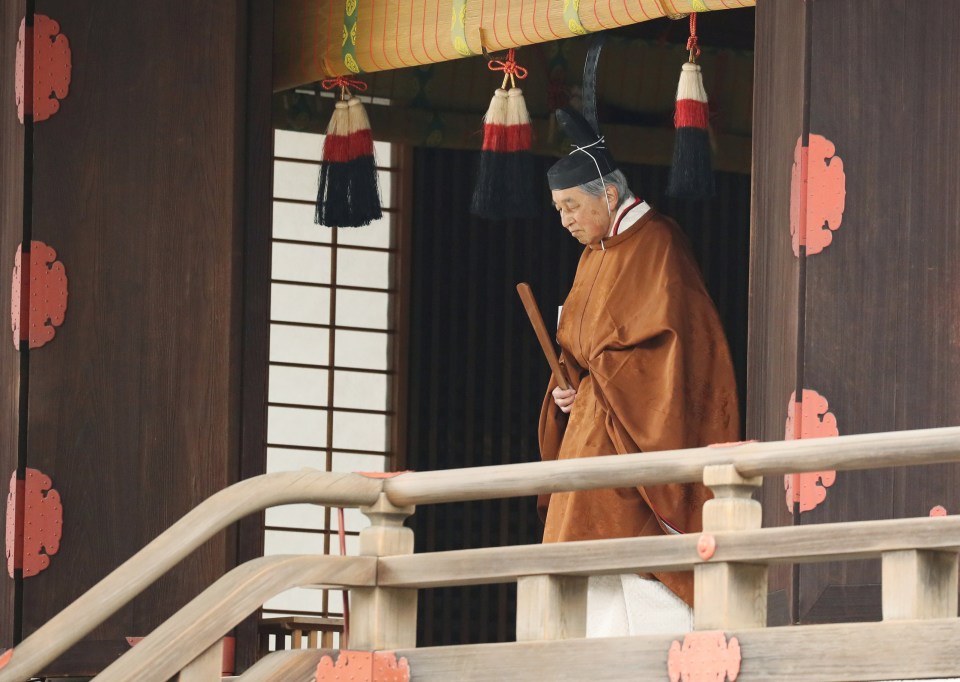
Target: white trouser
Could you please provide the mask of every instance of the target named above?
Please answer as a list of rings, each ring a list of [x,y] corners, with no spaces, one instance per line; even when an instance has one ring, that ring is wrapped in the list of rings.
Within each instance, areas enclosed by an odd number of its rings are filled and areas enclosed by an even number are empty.
[[[592,576],[588,580],[586,637],[590,638],[653,634],[671,634],[691,631],[693,627],[693,611],[660,581],[642,578],[634,574],[618,574],[620,575]]]

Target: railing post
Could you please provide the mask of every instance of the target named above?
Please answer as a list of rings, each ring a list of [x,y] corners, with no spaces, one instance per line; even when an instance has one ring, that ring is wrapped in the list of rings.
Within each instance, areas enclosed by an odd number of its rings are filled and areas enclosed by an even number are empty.
[[[369,651],[375,650],[413,648],[416,644],[417,590],[410,588],[358,588],[351,590],[349,647],[354,650]],[[404,520],[414,512],[415,506],[397,507],[390,502],[385,493],[381,493],[377,502],[370,506],[359,508],[371,521],[371,525],[360,532],[360,556],[388,556],[414,553],[414,535],[412,530],[403,526]]]
[[[884,621],[941,618],[952,618],[957,616],[958,595],[958,554],[953,552],[926,550],[903,550],[886,552],[882,556],[882,608]]]
[[[586,637],[587,578],[579,576],[564,576],[538,575],[521,577],[517,581],[518,588],[516,622],[516,641],[560,640]]]
[[[723,630],[766,627],[768,569],[766,565],[743,563],[717,562],[696,565],[694,569],[695,583],[695,601],[694,626],[696,630]],[[750,498],[762,482],[762,477],[743,478],[732,464],[728,465],[712,465],[704,468],[704,484],[711,489],[715,497],[703,506],[703,524],[704,536],[714,532],[756,529],[761,527],[762,510],[759,502]]]

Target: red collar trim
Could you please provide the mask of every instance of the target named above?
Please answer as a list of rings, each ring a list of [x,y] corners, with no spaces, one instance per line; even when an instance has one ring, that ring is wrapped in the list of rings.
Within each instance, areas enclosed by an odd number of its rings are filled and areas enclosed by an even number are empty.
[[[642,198],[637,198],[634,203],[629,206],[620,216],[617,220],[614,227],[612,234],[609,236],[617,236],[620,224],[623,219],[630,211],[641,203],[642,203]]]

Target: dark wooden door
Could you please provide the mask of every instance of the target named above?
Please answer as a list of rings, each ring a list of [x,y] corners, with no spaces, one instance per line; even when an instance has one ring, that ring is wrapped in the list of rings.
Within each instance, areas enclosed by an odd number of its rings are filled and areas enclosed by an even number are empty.
[[[956,164],[960,135],[954,116],[960,101],[960,81],[955,66],[960,50],[951,38],[960,26],[960,18],[935,1],[761,0],[757,8],[755,162],[754,188],[752,333],[748,431],[752,438],[781,438],[791,391],[803,396],[801,437],[888,431],[960,424],[960,279],[960,171]],[[822,500],[804,502],[805,510],[788,510],[782,481],[766,481],[764,499],[768,525],[926,516],[938,504],[955,514],[960,508],[960,466],[941,466],[837,474],[809,484]],[[880,562],[805,565],[775,579],[772,588],[789,595],[790,619],[805,623],[880,619]],[[793,254],[790,240],[791,223],[802,226],[805,241]],[[799,292],[780,295],[799,281]],[[792,169],[804,153],[806,167]]]
[[[74,3],[57,0],[37,0],[34,12],[57,21],[71,49],[72,75],[69,92],[54,115],[44,121],[18,123],[8,79],[0,79],[0,96],[6,104],[0,122],[0,261],[12,269],[14,252],[25,236],[54,248],[65,268],[69,293],[65,320],[49,343],[17,354],[9,340],[0,344],[0,474],[14,471],[20,442],[20,465],[48,475],[62,502],[63,524],[59,548],[44,571],[6,583],[0,594],[0,646],[13,645],[12,627],[26,637],[201,501],[241,477],[263,471],[263,430],[243,417],[262,423],[264,383],[271,189],[270,60],[272,3],[159,1]],[[260,534],[230,530],[216,536],[45,672],[93,675],[129,647],[127,638],[145,635],[240,560],[255,553]],[[13,73],[16,27],[34,3],[13,2],[0,9],[4,72]],[[28,221],[21,220],[20,206],[27,205]],[[29,163],[22,161],[25,136]],[[18,402],[18,385],[27,401]]]

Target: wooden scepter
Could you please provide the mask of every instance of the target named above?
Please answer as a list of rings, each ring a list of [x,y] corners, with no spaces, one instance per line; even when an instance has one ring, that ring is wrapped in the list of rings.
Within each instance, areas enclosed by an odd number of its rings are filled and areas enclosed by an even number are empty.
[[[568,379],[559,361],[552,342],[548,333],[532,290],[528,283],[522,282],[516,287],[550,368],[557,383],[563,389],[576,388]]]

